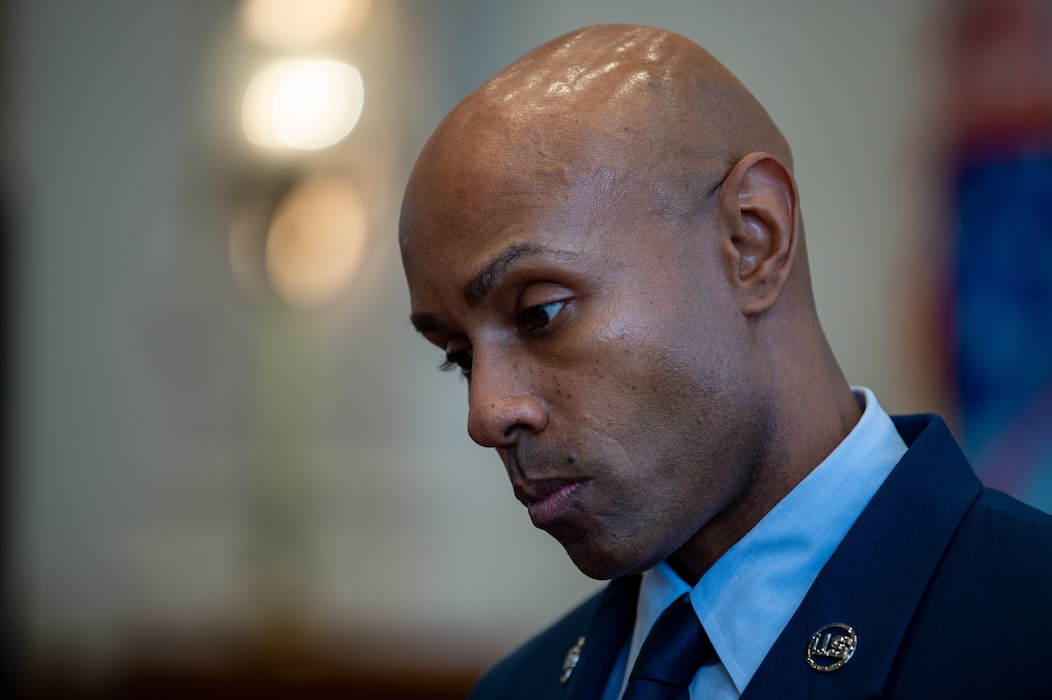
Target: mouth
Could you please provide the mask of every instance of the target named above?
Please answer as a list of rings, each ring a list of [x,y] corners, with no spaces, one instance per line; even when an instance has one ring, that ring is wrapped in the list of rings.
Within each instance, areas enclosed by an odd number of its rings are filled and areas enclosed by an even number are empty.
[[[516,498],[527,507],[531,520],[536,527],[541,528],[556,521],[565,515],[577,501],[578,493],[585,483],[584,481],[561,479],[535,482],[514,487]]]

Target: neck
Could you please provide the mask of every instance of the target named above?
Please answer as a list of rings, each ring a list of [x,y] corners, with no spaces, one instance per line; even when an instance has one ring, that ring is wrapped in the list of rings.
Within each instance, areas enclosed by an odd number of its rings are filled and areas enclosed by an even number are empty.
[[[808,349],[813,354],[791,354],[792,358],[813,357],[819,360],[806,365],[802,372],[798,363],[779,368],[777,363],[773,364],[771,402],[773,419],[748,481],[735,500],[708,522],[678,551],[669,558],[669,563],[683,579],[692,585],[732,546],[739,540],[837,447],[860,420],[862,411],[824,338],[819,333],[820,346]]]

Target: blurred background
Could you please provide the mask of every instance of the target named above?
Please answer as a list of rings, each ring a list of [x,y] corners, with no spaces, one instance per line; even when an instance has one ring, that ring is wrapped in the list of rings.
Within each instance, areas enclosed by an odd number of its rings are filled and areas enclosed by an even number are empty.
[[[760,98],[794,147],[820,315],[851,382],[871,386],[890,412],[939,411],[947,416],[986,480],[1048,510],[1052,507],[1052,19],[1043,0],[708,1],[235,0],[4,0],[0,5],[2,35],[0,237],[3,268],[2,672],[5,684],[27,698],[298,697],[459,698],[484,668],[600,586],[575,570],[557,543],[533,528],[513,497],[498,459],[466,438],[464,385],[434,370],[441,357],[412,333],[395,236],[401,191],[415,155],[441,117],[472,88],[530,48],[565,31],[597,22],[633,22],[672,28],[709,48]]]

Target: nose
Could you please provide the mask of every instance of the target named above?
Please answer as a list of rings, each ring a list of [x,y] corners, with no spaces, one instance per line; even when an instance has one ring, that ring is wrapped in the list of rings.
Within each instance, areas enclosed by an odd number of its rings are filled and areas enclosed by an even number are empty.
[[[473,360],[469,390],[468,433],[475,442],[484,447],[506,448],[511,446],[523,435],[536,434],[544,430],[547,424],[548,413],[544,400],[538,395],[535,382],[531,381],[532,373],[520,364],[494,358],[487,362],[476,349]]]

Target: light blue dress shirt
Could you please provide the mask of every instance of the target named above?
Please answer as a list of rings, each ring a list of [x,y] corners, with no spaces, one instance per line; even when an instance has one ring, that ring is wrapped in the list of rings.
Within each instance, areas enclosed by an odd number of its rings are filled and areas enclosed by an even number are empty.
[[[683,593],[690,591],[692,604],[716,650],[719,662],[700,668],[691,685],[691,698],[738,699],[837,546],[908,448],[869,388],[856,387],[853,392],[865,409],[858,424],[832,453],[703,575],[693,590],[664,562],[643,574],[633,633],[611,675],[603,700],[616,700],[623,694],[629,673],[645,637],[662,611]]]

